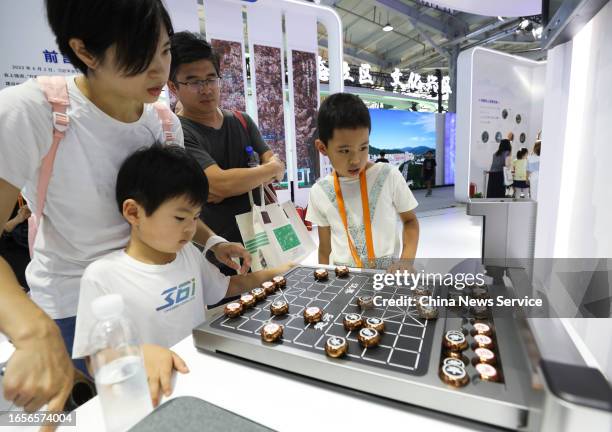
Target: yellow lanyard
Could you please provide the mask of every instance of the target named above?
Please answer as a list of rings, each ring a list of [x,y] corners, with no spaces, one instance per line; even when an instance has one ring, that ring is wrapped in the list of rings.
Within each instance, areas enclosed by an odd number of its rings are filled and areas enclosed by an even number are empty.
[[[363,222],[365,230],[365,235],[369,266],[370,268],[375,260],[370,215],[369,202],[367,190],[367,183],[364,169],[360,174],[360,181],[361,199],[363,214]],[[336,171],[334,171],[334,187],[337,199],[339,212],[343,223],[348,241],[351,254],[357,267],[362,268],[363,265],[349,232],[348,227],[347,214],[338,176]]]

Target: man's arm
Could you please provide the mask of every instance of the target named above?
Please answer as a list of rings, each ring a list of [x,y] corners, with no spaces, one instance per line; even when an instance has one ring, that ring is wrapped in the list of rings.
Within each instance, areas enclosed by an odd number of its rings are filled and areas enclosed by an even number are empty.
[[[419,239],[419,225],[417,217],[413,211],[408,211],[399,214],[403,226],[402,233],[402,252],[399,259],[406,260],[412,260],[415,258]]]
[[[319,242],[318,253],[318,259],[320,264],[329,264],[329,257],[331,253],[331,231],[330,226],[325,227],[319,226],[318,229]]]
[[[74,371],[59,330],[54,321],[32,302],[24,292],[7,262],[0,256],[0,322],[0,331],[9,337],[16,350],[7,363],[4,381],[4,398],[9,401],[13,401],[16,406],[23,406],[30,412],[36,411],[47,402],[49,411],[61,411],[73,385]],[[4,227],[17,200],[19,190],[0,178],[0,226]]]
[[[248,168],[235,168],[223,170],[216,164],[211,165],[204,170],[209,182],[209,192],[213,200],[219,198],[223,199],[234,196],[241,195],[254,189],[264,183],[268,183],[276,179],[282,179],[285,171],[285,165],[277,156],[266,157],[268,161],[256,167]]]
[[[240,244],[223,241],[209,248],[218,260],[229,267],[237,271],[241,274],[247,272],[251,265],[251,257],[248,251]],[[193,239],[194,242],[202,246],[205,246],[209,239],[215,235],[213,231],[205,224],[200,220],[198,220],[196,233]],[[242,259],[242,266],[238,265],[232,258],[237,258]]]
[[[198,220],[197,223],[196,233],[193,238],[192,241],[203,247],[205,246],[209,238],[216,234],[201,220]]]
[[[262,164],[268,163],[274,155],[274,153],[270,150],[267,151],[260,155],[260,160]]]

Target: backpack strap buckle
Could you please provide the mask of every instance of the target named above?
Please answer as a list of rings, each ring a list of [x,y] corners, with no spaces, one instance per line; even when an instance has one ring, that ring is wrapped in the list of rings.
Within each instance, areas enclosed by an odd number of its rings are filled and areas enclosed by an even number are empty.
[[[68,115],[62,112],[53,111],[53,125],[55,130],[59,132],[63,133],[68,129],[69,123],[69,119]]]

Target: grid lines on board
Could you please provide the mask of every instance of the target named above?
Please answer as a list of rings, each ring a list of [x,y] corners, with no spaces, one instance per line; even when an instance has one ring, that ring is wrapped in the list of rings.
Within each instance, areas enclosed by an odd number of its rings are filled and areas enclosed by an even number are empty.
[[[260,329],[269,322],[279,323],[285,327],[280,344],[302,350],[319,353],[326,358],[324,347],[328,337],[339,336],[346,338],[349,348],[344,360],[356,362],[415,375],[423,375],[427,370],[435,321],[427,321],[419,318],[414,307],[378,306],[362,311],[357,304],[358,297],[364,295],[375,295],[385,300],[411,294],[407,287],[385,287],[378,292],[373,289],[373,273],[351,272],[347,278],[336,278],[332,270],[327,281],[319,282],[314,279],[314,267],[296,267],[286,275],[287,287],[277,292],[236,318],[220,317],[211,323],[211,327],[259,339],[260,344]],[[343,325],[344,316],[349,313],[360,313],[365,319],[371,317],[383,318],[385,328],[379,345],[372,348],[363,348],[357,340],[357,331],[347,331]],[[305,323],[303,316],[304,308],[318,305],[323,311],[323,319],[315,324]],[[286,300],[289,305],[289,313],[283,316],[273,317],[270,312],[270,304],[278,298]],[[270,355],[274,355],[274,350],[270,349]],[[328,358],[331,362],[339,360]]]

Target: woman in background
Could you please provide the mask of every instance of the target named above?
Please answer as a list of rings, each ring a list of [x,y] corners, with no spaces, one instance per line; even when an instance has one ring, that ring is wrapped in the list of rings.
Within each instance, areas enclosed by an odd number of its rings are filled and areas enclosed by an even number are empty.
[[[511,142],[507,139],[501,139],[498,150],[493,154],[491,166],[489,172],[489,179],[487,187],[487,198],[505,198],[506,186],[504,180],[504,167],[511,169]]]

